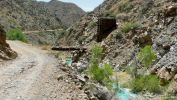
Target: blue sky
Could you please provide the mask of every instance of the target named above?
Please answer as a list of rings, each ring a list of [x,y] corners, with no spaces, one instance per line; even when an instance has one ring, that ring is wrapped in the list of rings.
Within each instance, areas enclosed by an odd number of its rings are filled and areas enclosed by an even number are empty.
[[[74,3],[80,7],[85,11],[91,11],[105,0],[60,0],[58,1],[67,2]],[[51,0],[36,0],[39,1],[43,1],[48,2]]]

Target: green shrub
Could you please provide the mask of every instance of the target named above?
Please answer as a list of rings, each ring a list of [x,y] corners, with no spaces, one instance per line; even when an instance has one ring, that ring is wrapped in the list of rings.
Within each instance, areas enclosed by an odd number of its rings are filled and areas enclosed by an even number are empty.
[[[88,26],[90,28],[92,28],[96,26],[96,22],[93,22],[93,21],[89,23]]]
[[[175,96],[168,97],[166,96],[161,99],[162,100],[177,100],[177,97]]]
[[[67,31],[63,29],[62,31],[61,29],[56,37],[56,42],[59,42],[57,41],[68,34],[68,32]]]
[[[122,37],[122,32],[118,31],[120,32],[117,32],[116,37],[116,39],[121,39]]]
[[[126,33],[130,31],[130,30],[138,27],[139,26],[137,22],[133,23],[128,23],[124,25],[121,29],[122,32],[126,32]]]
[[[137,74],[137,67],[133,66],[126,66],[125,68],[125,72],[128,74],[130,74],[132,78],[135,78]]]
[[[151,46],[148,45],[143,48],[141,48],[139,53],[138,54],[138,59],[142,64],[144,66],[147,68],[148,68],[153,64],[153,60],[156,60],[157,58],[157,57],[153,51],[152,53],[152,49]]]
[[[130,70],[130,66],[126,66],[125,69],[127,70],[125,70],[127,74],[131,74]]]
[[[92,57],[90,63],[89,69],[89,73],[91,77],[93,80],[98,80],[96,81],[100,82],[104,79],[103,74],[104,70],[103,70],[100,68],[99,67],[98,59],[99,59],[102,53],[102,49],[97,45],[94,45],[93,49],[92,50]]]
[[[64,29],[63,29],[59,31],[59,34],[66,35],[69,33]]]
[[[115,13],[114,15],[112,11],[107,11],[103,13],[103,17],[116,17]]]
[[[145,90],[152,93],[161,93],[162,92],[162,88],[160,86],[160,82],[157,76],[153,75],[143,76],[145,75],[137,75],[136,77],[131,84],[132,91],[135,92],[141,92]]]
[[[93,59],[97,59],[101,57],[102,51],[101,47],[100,47],[97,45],[93,45],[92,53],[92,57]]]
[[[110,77],[104,77],[103,81],[104,85],[108,88],[107,89],[111,90],[112,88],[112,86],[113,82],[108,78]]]
[[[113,72],[111,68],[110,64],[106,63],[105,62],[103,68],[105,72],[105,73],[108,77],[114,74],[113,73]]]
[[[126,13],[130,12],[130,10],[135,6],[132,4],[127,3],[129,2],[123,2],[119,4],[118,5],[118,10],[121,12],[126,12]]]
[[[105,62],[103,67],[99,67],[99,63],[98,60],[101,56],[102,52],[102,50],[98,45],[94,45],[93,49],[92,50],[92,57],[90,63],[89,70],[88,72],[91,77],[91,79],[98,81],[99,83],[103,83],[104,84],[109,88],[110,88],[110,84],[111,80],[110,81],[109,76],[113,74],[113,72],[110,65],[106,63]]]
[[[86,38],[86,36],[82,36],[80,37],[79,37],[78,41],[80,45]]]
[[[6,33],[7,39],[12,40],[18,40],[23,42],[28,43],[28,41],[25,36],[25,33],[24,35],[20,29],[12,29],[10,30]]]
[[[148,75],[146,79],[147,83],[146,81],[147,88],[147,92],[148,91],[152,93],[161,93],[162,92],[160,86],[160,82],[157,76],[153,75],[149,75],[149,77]]]
[[[144,90],[145,84],[145,80],[143,76],[141,75],[140,75],[136,76],[136,77],[131,84],[132,91],[135,92],[140,92]]]
[[[144,4],[142,6],[140,12],[141,15],[145,14],[146,12],[149,8],[152,0],[146,0]]]
[[[111,67],[108,63],[104,63],[104,65],[102,69],[104,70],[104,79],[103,80],[104,86],[105,84],[108,89],[112,89],[112,85],[113,83],[109,77],[110,76],[114,75],[113,74],[113,72]]]
[[[109,90],[112,86],[112,82],[109,78],[109,76],[113,75],[113,72],[110,65],[106,63],[105,63],[103,67],[102,68],[97,66],[90,66],[89,69],[89,74],[91,75],[91,79],[98,81],[98,82],[103,84],[106,85],[106,86]]]
[[[55,57],[58,58],[60,54],[60,51],[56,51],[55,53]]]
[[[140,9],[140,14],[145,14],[148,9],[148,6],[142,6],[141,11]]]
[[[169,92],[162,98],[160,99],[163,100],[177,100],[177,96],[176,96],[170,92]]]
[[[94,71],[92,71],[93,75],[92,79],[96,80],[101,83],[102,83],[102,82],[104,78],[104,70],[101,68],[97,67],[97,69],[96,67]]]
[[[128,21],[129,17],[130,16],[124,15],[126,16],[122,15],[117,17],[119,18],[117,19],[120,19],[124,21]]]

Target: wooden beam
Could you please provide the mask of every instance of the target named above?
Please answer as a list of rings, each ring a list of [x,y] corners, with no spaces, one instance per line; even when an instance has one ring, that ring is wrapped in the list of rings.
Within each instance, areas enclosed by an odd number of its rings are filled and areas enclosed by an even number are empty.
[[[54,46],[56,47],[52,47],[52,50],[67,51],[71,51],[78,50],[83,50],[83,51],[87,50],[87,48],[79,47],[66,46],[60,47],[62,46]]]

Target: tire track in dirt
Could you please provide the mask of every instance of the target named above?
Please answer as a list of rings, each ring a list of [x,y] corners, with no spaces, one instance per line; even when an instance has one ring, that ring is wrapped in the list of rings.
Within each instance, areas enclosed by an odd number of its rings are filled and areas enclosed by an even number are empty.
[[[19,56],[15,59],[11,61],[7,61],[7,64],[4,64],[4,66],[0,66],[0,100],[88,100],[86,94],[76,86],[76,82],[74,82],[71,78],[67,76],[69,74],[59,69],[61,68],[59,67],[63,67],[58,60],[47,55],[47,51],[44,51],[36,47],[17,41],[7,41],[10,45],[13,50],[17,52]],[[57,75],[61,76],[62,74],[63,79],[61,80],[57,80]]]

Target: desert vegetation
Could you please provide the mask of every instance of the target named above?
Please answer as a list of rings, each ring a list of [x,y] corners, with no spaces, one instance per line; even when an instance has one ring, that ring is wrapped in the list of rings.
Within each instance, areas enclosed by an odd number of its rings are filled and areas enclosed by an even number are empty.
[[[89,23],[88,26],[90,28],[92,28],[96,26],[96,22],[93,22],[93,21]]]
[[[116,37],[116,39],[120,39],[124,36],[122,36],[122,32],[118,31],[120,32],[117,32]]]
[[[128,23],[124,25],[121,29],[121,31],[126,33],[130,31],[130,30],[138,27],[140,25],[136,22],[132,23]]]
[[[141,48],[139,53],[138,54],[138,58],[140,62],[141,62],[144,67],[148,68],[153,64],[153,60],[154,62],[157,58],[157,57],[153,51],[152,50],[151,46],[148,45],[143,48]]]
[[[144,74],[138,73],[134,68],[133,70],[131,66],[125,66],[127,74],[132,74],[133,72],[135,76],[131,75],[132,77],[132,81],[129,83],[120,84],[120,86],[131,88],[133,93],[138,93],[142,92],[143,93],[148,92],[158,94],[162,93],[166,88],[165,86],[161,86],[161,82],[160,81],[156,75],[148,74]],[[105,63],[104,64],[102,67],[99,67],[99,59],[102,53],[102,49],[97,45],[94,45],[92,51],[92,55],[88,72],[91,77],[92,80],[95,80],[100,83],[107,86],[110,90],[110,84],[115,84],[117,80],[113,80],[109,77],[113,75],[112,67],[109,64]],[[152,64],[155,59],[156,61],[156,56],[153,52],[151,48],[152,47],[148,45],[143,48],[140,49],[140,51],[137,56],[139,61],[140,61],[145,68],[149,68]]]
[[[86,36],[80,36],[78,41],[80,45],[81,43],[82,45],[82,43],[86,38]]]
[[[106,11],[103,13],[103,17],[116,17],[116,15],[112,12],[114,11]]]
[[[20,40],[20,41],[28,43],[28,41],[25,36],[25,33],[24,35],[20,29],[11,29],[6,33],[7,39],[12,40]]]
[[[130,3],[130,4],[127,2],[122,2],[118,4],[118,10],[121,12],[126,12],[126,13],[130,12],[130,11],[134,6],[134,5]]]
[[[63,29],[59,31],[57,36],[56,37],[56,42],[59,42],[57,41],[68,34],[68,32],[64,29]]]

